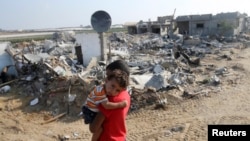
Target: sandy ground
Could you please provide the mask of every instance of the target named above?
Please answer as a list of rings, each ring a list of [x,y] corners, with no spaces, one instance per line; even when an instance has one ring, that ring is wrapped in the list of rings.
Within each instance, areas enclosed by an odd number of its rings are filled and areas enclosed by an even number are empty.
[[[249,93],[250,89],[250,78],[249,80],[250,65],[249,61],[250,57],[250,48],[244,49],[233,49],[232,60],[222,59],[217,61],[215,55],[208,55],[201,61],[204,63],[213,64],[220,68],[225,66],[232,69],[233,76],[237,76],[237,79],[234,79],[221,82],[221,84],[216,87],[219,91],[195,97],[190,99],[182,99],[175,96],[168,96],[168,103],[165,110],[161,109],[154,110],[154,106],[149,106],[136,112],[133,112],[128,115],[127,122],[128,133],[127,137],[127,141],[207,141],[207,128],[208,124],[250,124],[250,97]],[[25,97],[18,95],[18,91],[13,91],[10,93],[0,95],[0,141],[53,141],[64,140],[61,138],[70,138],[67,140],[86,141],[90,140],[91,135],[88,130],[88,126],[83,124],[83,121],[80,116],[73,117],[69,115],[65,115],[57,120],[49,123],[43,124],[42,123],[51,117],[46,116],[46,111],[39,109],[39,107],[34,108],[29,105],[30,97]],[[229,75],[224,77],[225,80]]]

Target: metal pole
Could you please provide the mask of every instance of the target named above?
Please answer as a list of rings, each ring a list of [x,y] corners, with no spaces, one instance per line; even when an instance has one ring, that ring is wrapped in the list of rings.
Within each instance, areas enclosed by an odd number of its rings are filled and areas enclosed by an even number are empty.
[[[99,33],[101,45],[101,59],[100,57],[101,61],[105,61],[105,56],[104,43],[104,33],[102,32]]]

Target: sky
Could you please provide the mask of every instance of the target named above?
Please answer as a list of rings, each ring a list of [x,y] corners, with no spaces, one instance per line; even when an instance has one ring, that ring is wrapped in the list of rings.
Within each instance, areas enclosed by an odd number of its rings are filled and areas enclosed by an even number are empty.
[[[6,30],[37,29],[68,27],[75,27],[91,25],[91,21],[90,20],[93,13],[100,10],[106,11],[110,16],[112,21],[112,25],[117,24],[123,24],[127,22],[139,22],[140,20],[147,21],[150,19],[152,21],[156,21],[158,16],[174,15],[174,17],[185,15],[208,14],[212,14],[214,15],[220,13],[235,12],[246,13],[250,17],[250,7],[249,0],[178,0],[0,0],[0,29]]]

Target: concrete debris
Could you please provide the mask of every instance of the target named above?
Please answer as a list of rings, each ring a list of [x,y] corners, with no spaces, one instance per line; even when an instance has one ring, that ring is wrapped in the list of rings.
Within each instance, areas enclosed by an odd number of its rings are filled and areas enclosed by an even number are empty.
[[[160,65],[158,64],[154,66],[153,71],[154,74],[158,74],[163,72],[164,70],[164,68]]]
[[[122,58],[129,58],[130,55],[128,50],[127,47],[120,47],[118,48],[111,48],[110,52],[111,54],[111,56],[120,56]]]
[[[243,35],[239,36],[237,40],[242,39],[246,44],[227,43],[225,40],[221,41],[216,39],[204,38],[197,36],[184,36],[180,34],[173,35],[173,39],[166,36],[152,33],[146,33],[131,35],[121,32],[116,32],[109,35],[108,40],[110,48],[109,52],[112,57],[110,61],[118,59],[124,59],[130,68],[131,75],[130,76],[130,92],[132,100],[131,111],[137,110],[148,105],[160,104],[161,106],[169,104],[167,97],[171,93],[177,97],[178,93],[182,94],[182,98],[191,98],[202,94],[207,95],[215,92],[209,87],[217,87],[222,85],[224,81],[235,85],[239,81],[240,77],[233,77],[235,72],[244,70],[244,68],[236,65],[230,69],[230,66],[218,67],[202,59],[206,56],[223,56],[216,59],[225,59],[225,52],[229,53],[226,58],[229,60],[233,58],[234,52],[233,47],[241,49],[247,46],[247,40],[250,40],[249,36]],[[17,88],[26,88],[19,91],[19,95],[30,96],[34,98],[29,104],[33,106],[43,104],[50,110],[52,115],[55,116],[66,111],[67,103],[70,103],[71,109],[76,107],[77,111],[71,110],[65,113],[78,116],[82,103],[94,86],[102,83],[105,78],[105,66],[109,63],[102,61],[97,57],[92,57],[87,66],[80,65],[75,53],[76,40],[74,32],[56,32],[51,40],[24,42],[8,45],[6,52],[10,55],[13,60],[17,74],[14,79],[6,72],[8,78],[13,79],[5,79],[8,83],[15,79],[18,80],[13,82]],[[1,87],[1,92],[5,92],[10,91],[10,86],[3,81]],[[208,91],[197,90],[193,90],[197,87]],[[71,91],[67,92],[69,87],[71,87]],[[64,102],[64,106],[59,105]],[[233,75],[224,75],[229,73]]]
[[[8,85],[6,85],[0,88],[0,93],[3,93],[1,94],[9,92],[11,89],[12,88]]]
[[[145,85],[145,87],[153,87],[157,90],[158,90],[167,86],[167,84],[166,80],[164,76],[160,74],[157,74],[153,75],[153,76]]]
[[[52,39],[56,41],[57,42],[75,42],[76,38],[75,40],[75,32],[73,31],[58,31],[60,32],[55,32],[53,35]]]
[[[169,80],[169,83],[172,85],[179,85],[183,83],[180,78],[179,73],[175,74],[172,74]]]
[[[218,77],[215,75],[214,74],[211,78],[211,80],[210,80],[212,84],[216,85],[220,84],[220,80],[219,77]]]
[[[56,66],[54,69],[54,70],[57,74],[57,75],[61,76],[65,76],[65,70],[60,66]]]
[[[144,88],[146,83],[152,78],[153,74],[147,74],[147,75],[145,74],[143,75],[131,75],[130,78],[130,85],[134,87],[139,89],[143,89]]]
[[[39,100],[39,98],[37,98],[33,99],[31,102],[30,100],[30,105],[33,106],[37,104],[38,104]]]
[[[221,75],[229,73],[227,68],[225,67],[221,67],[223,68],[219,68],[215,70],[215,74],[217,75]]]

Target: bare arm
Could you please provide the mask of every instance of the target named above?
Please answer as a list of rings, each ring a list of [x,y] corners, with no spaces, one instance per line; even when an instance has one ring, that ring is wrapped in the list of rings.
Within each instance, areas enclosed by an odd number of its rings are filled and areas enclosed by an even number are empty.
[[[95,133],[96,132],[101,128],[102,124],[105,119],[105,116],[100,112],[98,112],[98,113],[91,124],[90,123],[89,129],[91,133]]]
[[[128,104],[126,100],[119,102],[114,102],[116,103],[113,102],[105,101],[101,103],[104,108],[107,109],[112,109],[123,108],[127,106]]]

